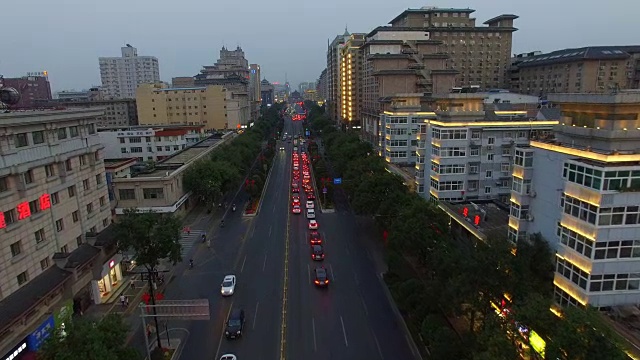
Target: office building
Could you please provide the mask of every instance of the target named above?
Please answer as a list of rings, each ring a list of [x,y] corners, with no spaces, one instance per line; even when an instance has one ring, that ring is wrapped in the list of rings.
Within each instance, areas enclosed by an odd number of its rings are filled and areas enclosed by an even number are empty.
[[[274,94],[274,87],[268,80],[264,79],[261,82],[261,105],[264,106],[270,106],[274,103],[275,99]]]
[[[12,109],[32,109],[37,107],[37,101],[42,100],[48,100],[52,99],[52,94],[47,71],[37,72],[29,73],[25,76],[17,78],[3,78],[0,74],[0,88],[5,87],[11,87],[16,89],[21,95],[19,102],[16,104],[11,106]]]
[[[104,146],[104,157],[107,159],[125,159],[136,158],[138,162],[151,161],[160,161],[183,149],[192,145],[198,142],[209,134],[205,134],[203,125],[194,126],[170,125],[155,127],[146,126],[128,127],[114,127],[98,129],[100,141]]]
[[[240,128],[247,127],[252,120],[251,104],[249,87],[250,77],[250,69],[243,50],[239,46],[234,50],[229,50],[224,46],[220,51],[220,57],[214,65],[205,65],[199,74],[194,77],[196,86],[198,87],[211,85],[224,87],[226,91],[227,121],[229,128]]]
[[[298,90],[300,93],[304,93],[307,90],[315,90],[316,88],[317,83],[316,81],[312,81],[310,82],[301,82],[299,85]]]
[[[336,36],[331,43],[327,42],[327,100],[327,107],[326,112],[332,120],[337,122],[339,118],[339,104],[340,84],[341,78],[340,65],[341,49],[351,35],[345,27],[345,32],[341,35]]]
[[[171,87],[175,88],[194,87],[195,87],[195,79],[192,77],[173,77],[172,80]]]
[[[476,26],[476,19],[472,17],[473,9],[440,8],[426,6],[419,9],[407,9],[390,21],[391,27],[398,30],[423,31],[429,33],[429,39],[442,41],[439,52],[448,54],[447,67],[456,69],[460,72],[456,79],[456,86],[464,87],[474,85],[479,85],[481,89],[508,88],[509,83],[507,73],[511,61],[512,35],[517,29],[513,27],[513,22],[519,16],[508,14],[500,15],[484,22],[484,26]]]
[[[385,117],[383,112],[398,113],[405,117],[416,112],[431,110],[433,101],[431,97],[435,94],[447,93],[454,87],[457,71],[446,67],[448,55],[438,52],[442,41],[430,40],[428,32],[420,31],[397,30],[391,27],[380,27],[367,34],[365,43],[362,47],[364,61],[362,79],[362,137],[372,143],[384,158],[395,158],[394,162],[410,164],[415,162],[415,150],[403,153],[391,149],[389,154],[384,153],[387,147],[386,140],[386,121],[397,121],[392,118]],[[413,124],[414,128],[408,130],[412,137],[408,141],[416,143],[417,122]]]
[[[44,340],[42,329],[60,326],[60,322],[68,321],[72,313],[79,312],[91,303],[101,303],[122,276],[112,242],[105,242],[105,237],[101,235],[112,222],[106,183],[102,149],[96,129],[96,118],[103,113],[95,109],[72,109],[11,112],[0,114],[0,129],[4,135],[0,140],[0,146],[3,150],[0,169],[0,227],[2,246],[0,288],[0,354],[17,351],[21,355],[27,352],[36,352]]]
[[[85,90],[78,91],[74,90],[65,90],[57,92],[53,100],[66,102],[75,101],[86,101],[103,100],[104,98],[100,87],[92,87],[92,88]]]
[[[327,70],[325,67],[321,73],[317,82],[316,88],[317,94],[318,99],[321,101],[326,101],[328,95],[327,94]]]
[[[97,126],[101,128],[113,126],[134,126],[138,124],[137,104],[135,99],[102,99],[102,97],[97,95],[100,91],[88,91],[84,97],[79,93],[75,97],[67,96],[71,94],[63,94],[62,98],[44,101],[38,101],[37,104],[42,107],[59,107],[71,109],[72,108],[102,109],[105,113],[97,118]]]
[[[311,101],[315,102],[319,101],[317,94],[317,91],[314,89],[308,89],[302,94],[304,102],[305,101]]]
[[[640,235],[640,155],[637,148],[640,138],[640,93],[628,91],[615,94],[549,94],[549,101],[561,109],[560,123],[554,128],[554,136],[543,136],[532,140],[529,146],[515,147],[509,226],[509,238],[515,242],[526,239],[529,234],[540,233],[556,252],[555,299],[559,304],[588,305],[601,308],[640,304],[640,250],[638,239]]]
[[[281,82],[273,82],[272,85],[274,89],[274,102],[282,102],[287,101],[289,95],[289,91],[286,83],[284,84],[279,83]]]
[[[261,72],[259,64],[250,64],[250,77],[249,86],[251,106],[251,119],[255,120],[260,116],[261,98]]]
[[[121,48],[121,57],[99,57],[100,73],[103,93],[106,99],[131,99],[136,97],[136,88],[142,84],[148,84],[160,82],[158,58],[151,56],[138,56],[136,48],[126,43],[126,46]]]
[[[539,53],[535,54],[518,55],[513,59],[510,69],[510,88],[518,92],[541,96],[553,93],[606,93],[626,89],[635,89],[640,88],[640,45],[632,46],[600,46],[564,49],[544,54]]]
[[[116,177],[111,179],[117,202],[115,209],[116,215],[122,215],[126,209],[134,207],[143,211],[151,211],[161,213],[173,213],[177,215],[185,215],[197,202],[190,198],[191,193],[186,191],[183,187],[182,176],[187,168],[193,163],[210,155],[213,150],[236,137],[236,132],[229,132],[222,136],[213,135],[158,162],[148,171],[139,172],[128,177]]]
[[[140,125],[203,125],[205,130],[219,130],[231,128],[235,128],[235,123],[230,126],[227,114],[230,110],[227,99],[227,90],[221,86],[205,86],[189,88],[168,88],[161,84],[144,84],[138,88],[136,97],[139,120]]]
[[[352,33],[346,40],[339,50],[339,66],[340,72],[337,104],[338,104],[338,119],[342,127],[346,129],[357,128],[361,126],[363,91],[363,54],[362,47],[365,42],[365,33]]]

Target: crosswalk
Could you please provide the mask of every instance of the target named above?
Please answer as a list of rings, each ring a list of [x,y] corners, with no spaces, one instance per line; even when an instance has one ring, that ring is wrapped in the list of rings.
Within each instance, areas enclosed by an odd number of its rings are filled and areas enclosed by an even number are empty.
[[[197,243],[201,241],[201,235],[206,232],[202,230],[195,230],[191,229],[190,233],[183,232],[180,240],[179,241],[182,247],[182,254],[183,256],[187,255],[193,246]]]

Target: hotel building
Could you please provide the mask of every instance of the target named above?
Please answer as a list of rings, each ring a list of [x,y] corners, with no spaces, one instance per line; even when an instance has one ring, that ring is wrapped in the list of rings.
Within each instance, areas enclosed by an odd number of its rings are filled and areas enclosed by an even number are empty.
[[[339,63],[340,69],[338,95],[338,118],[341,125],[350,128],[359,128],[361,124],[362,94],[363,54],[361,48],[365,41],[366,34],[352,33],[340,49],[339,58]]]

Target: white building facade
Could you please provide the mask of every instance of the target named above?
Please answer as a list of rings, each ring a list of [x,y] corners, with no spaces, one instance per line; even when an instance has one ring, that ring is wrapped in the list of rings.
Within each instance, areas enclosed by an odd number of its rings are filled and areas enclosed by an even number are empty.
[[[121,48],[122,57],[100,57],[99,62],[103,96],[107,99],[135,99],[136,95],[136,89],[139,84],[160,82],[158,58],[151,56],[138,56],[136,48],[128,44]]]

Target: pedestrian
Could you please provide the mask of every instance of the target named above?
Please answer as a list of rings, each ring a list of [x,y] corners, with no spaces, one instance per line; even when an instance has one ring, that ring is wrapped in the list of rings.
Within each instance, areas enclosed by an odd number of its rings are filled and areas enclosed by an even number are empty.
[[[129,298],[125,296],[125,307],[128,307],[129,303]]]
[[[126,302],[127,300],[125,295],[123,293],[120,297],[120,301],[122,306],[125,307],[126,307]]]
[[[190,227],[187,227],[187,233],[189,236],[191,231]]]

